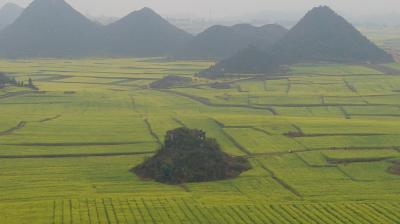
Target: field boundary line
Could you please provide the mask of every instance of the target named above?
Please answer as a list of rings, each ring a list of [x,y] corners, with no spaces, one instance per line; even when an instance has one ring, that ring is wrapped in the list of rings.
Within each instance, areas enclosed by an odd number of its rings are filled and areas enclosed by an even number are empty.
[[[156,152],[154,151],[150,151],[146,152],[144,151],[142,152],[131,152],[111,153],[92,153],[72,154],[68,154],[48,155],[0,155],[0,159],[43,159],[62,158],[74,158],[95,157],[108,157],[117,156],[142,155],[153,154]]]
[[[209,99],[184,93],[179,92],[171,90],[169,90],[163,89],[165,90],[157,89],[152,89],[154,90],[179,96],[187,98],[204,105],[212,107],[231,108],[240,108],[258,110],[262,110],[271,112],[272,115],[278,115],[278,114],[273,108],[269,107],[261,107],[250,105],[246,105],[226,104],[222,104],[210,103]]]
[[[252,152],[243,146],[238,142],[230,135],[224,130],[225,125],[224,124],[220,122],[215,119],[210,119],[213,121],[217,124],[218,128],[219,126],[221,131],[237,148],[248,156],[252,156],[253,154]]]
[[[305,165],[310,167],[313,168],[335,168],[338,166],[330,164],[326,165],[315,165],[311,164],[306,160],[302,157],[296,152],[297,153],[294,153],[298,159],[300,159]]]
[[[338,171],[351,180],[351,181],[356,182],[372,182],[374,181],[364,180],[359,180],[352,176],[341,168],[338,164],[336,167]]]
[[[2,131],[0,132],[0,136],[3,136],[11,134],[14,132],[19,130],[23,128],[27,125],[27,122],[25,121],[20,121],[17,125],[8,129],[4,131]]]
[[[294,195],[300,198],[302,198],[302,195],[295,189],[283,180],[276,176],[274,172],[265,166],[265,164],[264,164],[257,159],[255,159],[259,166],[270,174],[271,178],[273,179],[279,184]]]
[[[375,65],[370,64],[368,65],[364,65],[364,66],[375,70],[381,72],[386,75],[400,75],[400,70],[390,67],[382,65],[374,64]]]
[[[256,127],[252,126],[248,126],[242,125],[244,126],[224,126],[224,128],[231,129],[251,129],[255,131],[263,133],[269,136],[271,136],[273,135],[269,132],[263,129]]]
[[[187,125],[183,122],[177,118],[175,117],[170,118],[178,124],[182,126],[181,127],[187,128]]]
[[[37,121],[21,121],[15,126],[8,129],[4,131],[0,131],[0,136],[3,136],[11,134],[14,132],[24,128],[29,123],[42,123],[50,121],[57,119],[61,117],[61,115],[56,115],[56,116],[48,118],[45,118],[41,120]]]
[[[146,125],[151,136],[156,139],[157,143],[161,146],[162,146],[162,143],[160,139],[157,135],[153,130],[151,125],[147,118],[145,119],[144,120],[144,121]]]
[[[0,144],[0,145],[7,146],[22,146],[29,147],[42,146],[47,147],[45,146],[52,147],[71,147],[76,146],[74,147],[81,146],[108,146],[127,145],[132,145],[148,143],[156,143],[152,141],[128,141],[126,142],[82,142],[62,143],[15,143],[17,144],[6,143]]]
[[[37,92],[34,91],[23,91],[19,92],[8,92],[4,95],[0,96],[0,99],[10,98],[12,97],[16,97],[28,94],[35,93]]]

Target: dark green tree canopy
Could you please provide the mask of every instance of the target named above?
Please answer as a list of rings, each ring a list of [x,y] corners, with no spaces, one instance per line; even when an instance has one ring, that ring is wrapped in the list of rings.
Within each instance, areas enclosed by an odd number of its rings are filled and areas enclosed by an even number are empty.
[[[206,133],[200,130],[184,128],[178,128],[167,132],[164,145],[157,154],[132,170],[143,179],[151,179],[162,183],[177,184],[188,182],[201,182],[228,179],[236,177],[251,167],[249,163],[245,158],[233,157],[223,152],[215,139],[205,137]]]

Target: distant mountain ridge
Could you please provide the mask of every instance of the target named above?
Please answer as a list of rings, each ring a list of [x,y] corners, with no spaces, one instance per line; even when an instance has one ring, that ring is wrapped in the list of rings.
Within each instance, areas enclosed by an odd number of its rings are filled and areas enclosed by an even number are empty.
[[[107,26],[103,26],[90,20],[74,9],[67,3],[63,0],[34,0],[22,13],[15,22],[0,32],[0,57],[7,58],[46,57],[77,57],[100,56],[135,56],[139,57],[160,56],[167,56],[190,40],[192,36],[172,25],[149,8],[145,8],[131,13],[125,17]]]
[[[192,37],[192,35],[172,25],[166,20],[149,8],[144,8],[141,10],[132,12],[123,18],[105,27],[106,43],[106,51],[108,54],[120,56],[166,56],[188,42]]]
[[[326,6],[321,6],[313,9],[306,14],[284,37],[271,47],[264,49],[248,48],[208,69],[202,73],[208,76],[220,73],[272,73],[278,71],[281,66],[295,63],[308,62],[326,62],[349,63],[386,63],[394,61],[392,56],[378,47],[364,36],[342,17]]]
[[[232,26],[218,26],[220,25],[213,26],[196,36],[185,46],[174,55],[179,58],[200,59],[207,59],[214,58],[218,59],[230,57],[239,51],[250,45],[265,48],[274,44],[286,34],[287,29],[279,25],[273,24],[257,27],[247,24],[240,24]]]
[[[195,37],[173,25],[149,8],[145,8],[131,13],[119,20],[105,26],[92,21],[77,11],[63,0],[34,0],[21,14],[17,19],[0,32],[0,58],[65,57],[91,57],[95,56],[136,57],[151,57],[174,56],[192,59],[227,58],[204,73],[225,72],[236,72],[263,73],[277,70],[282,65],[307,61],[328,61],[352,63],[377,63],[392,62],[393,58],[366,38],[342,17],[338,15],[328,7],[317,7],[312,10],[293,28],[289,31],[278,25],[267,25],[260,27],[256,27],[246,24],[241,24],[229,27],[219,26],[212,27]]]
[[[0,56],[16,58],[21,57],[52,57],[87,56],[89,52],[93,52],[97,47],[96,38],[101,32],[101,27],[91,21],[74,9],[63,0],[36,0],[32,2],[14,22],[0,33]]]
[[[4,29],[5,28],[9,25],[13,23],[20,15],[23,12],[24,8],[12,3],[6,3],[0,10],[0,30]]]

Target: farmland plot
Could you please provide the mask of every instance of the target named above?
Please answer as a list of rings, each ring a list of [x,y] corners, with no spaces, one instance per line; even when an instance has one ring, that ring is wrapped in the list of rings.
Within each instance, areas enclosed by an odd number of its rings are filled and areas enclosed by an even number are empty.
[[[34,91],[23,88],[9,87],[0,89],[0,223],[14,224],[29,223],[207,223],[316,223],[390,223],[397,224],[400,219],[400,176],[388,172],[394,161],[400,161],[400,76],[390,75],[359,65],[296,65],[289,73],[274,77],[253,77],[246,75],[218,80],[230,84],[221,89],[213,87],[213,81],[193,76],[213,63],[205,61],[173,61],[160,58],[123,59],[92,59],[70,60],[45,59],[37,60],[0,61],[0,70],[22,81],[32,78],[40,91]],[[236,179],[204,183],[188,183],[177,186],[166,185],[138,178],[130,170],[154,154],[163,142],[165,131],[180,127],[198,128],[206,131],[208,136],[217,139],[223,150],[232,155],[248,157],[253,167]],[[171,74],[193,78],[193,83],[182,88],[152,89],[148,84]]]

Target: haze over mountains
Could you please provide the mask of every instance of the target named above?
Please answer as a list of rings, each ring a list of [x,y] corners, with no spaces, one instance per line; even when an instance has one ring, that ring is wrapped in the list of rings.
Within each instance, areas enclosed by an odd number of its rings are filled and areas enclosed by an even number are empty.
[[[366,38],[342,17],[327,7],[317,7],[306,14],[297,25],[289,31],[279,25],[274,24],[257,27],[246,24],[242,24],[231,26],[214,26],[199,34],[194,36],[176,27],[149,8],[132,12],[123,18],[108,25],[102,25],[89,19],[77,11],[63,0],[34,0],[12,24],[0,31],[0,57],[7,58],[58,57],[92,57],[99,56],[110,57],[158,57],[171,56],[186,59],[222,59],[227,58],[208,70],[203,74],[224,73],[262,73],[278,71],[283,65],[312,61],[321,61],[355,63],[379,63],[392,62],[393,58]],[[0,16],[8,14],[17,16],[18,8],[9,4],[4,11],[0,11]],[[11,21],[12,16],[8,16],[4,21]]]
[[[199,34],[192,40],[181,50],[176,54],[178,57],[198,59],[215,58],[219,59],[232,56],[240,50],[250,45],[265,48],[272,45],[286,34],[287,29],[279,25],[274,24],[257,27],[247,24],[238,24],[230,27],[217,25],[210,28]]]
[[[75,10],[63,0],[36,0],[27,7],[18,19],[12,24],[3,30],[0,34],[0,55],[4,57],[50,57],[73,56],[84,56],[89,52],[97,48],[95,41],[101,33],[101,27],[91,21]]]
[[[34,0],[16,21],[0,32],[0,56],[9,58],[32,57],[74,57],[97,56],[135,56],[139,57],[158,56],[166,56],[182,46],[193,37],[191,35],[177,28],[169,23],[150,9],[146,8],[139,11],[133,12],[125,17],[107,26],[103,26],[90,20],[74,9],[63,0]]]
[[[14,22],[20,15],[24,9],[24,8],[12,3],[6,3],[0,10],[0,30],[4,29],[6,27]]]
[[[317,7],[308,12],[284,37],[271,47],[263,49],[257,48],[248,48],[229,58],[222,61],[203,73],[207,75],[223,73],[261,73],[276,72],[283,65],[306,62],[327,62],[350,63],[382,63],[393,62],[393,57],[378,47],[364,36],[342,17],[337,14],[327,6]]]
[[[152,10],[148,8],[141,9],[143,10],[133,12],[121,19],[105,27],[106,42],[105,45],[105,53],[118,56],[158,56],[167,55],[181,47],[191,39],[192,35],[172,25]]]

